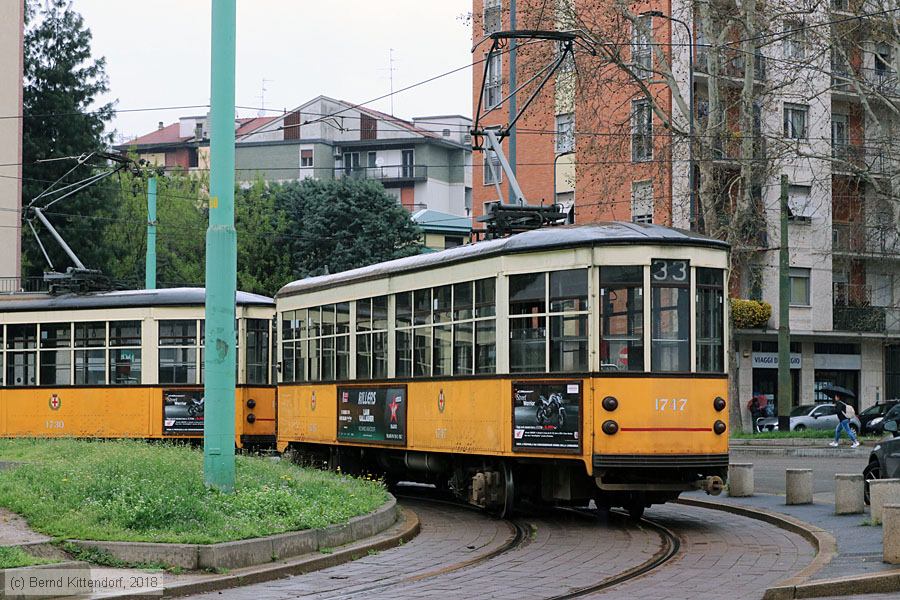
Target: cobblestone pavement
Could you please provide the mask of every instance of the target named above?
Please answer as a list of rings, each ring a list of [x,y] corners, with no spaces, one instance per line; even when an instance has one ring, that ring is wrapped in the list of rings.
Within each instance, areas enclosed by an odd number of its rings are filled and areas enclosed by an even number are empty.
[[[202,596],[207,599],[225,597],[250,600],[289,598],[441,599],[486,598],[521,600],[550,598],[598,583],[652,559],[663,543],[658,531],[616,516],[607,518],[557,511],[545,516],[523,518],[533,529],[526,542],[489,560],[437,575],[439,569],[471,559],[476,554],[500,547],[509,539],[509,525],[461,508],[412,502],[403,502],[421,516],[422,534],[404,546],[319,572]],[[743,517],[684,506],[668,505],[648,509],[647,516],[672,530],[682,541],[680,554],[655,571],[590,597],[684,599],[761,598],[765,588],[793,575],[812,560],[813,549],[800,538],[769,525]]]

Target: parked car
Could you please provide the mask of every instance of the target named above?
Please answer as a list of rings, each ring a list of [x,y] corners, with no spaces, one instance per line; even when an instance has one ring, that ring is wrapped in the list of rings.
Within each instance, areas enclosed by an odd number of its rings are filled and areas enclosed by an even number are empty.
[[[898,418],[900,418],[900,405],[896,405],[886,416],[883,425],[883,431],[892,433],[893,438],[881,441],[870,454],[869,462],[863,471],[865,482],[865,500],[868,505],[870,499],[869,482],[874,479],[889,478],[900,478],[900,432],[898,432]]]
[[[799,432],[807,429],[824,430],[829,429],[833,430],[837,427],[839,422],[837,417],[835,405],[831,403],[818,403],[820,404],[801,405],[794,408],[790,414],[790,430]],[[760,431],[778,431],[778,417],[767,417],[758,419],[757,426]],[[850,428],[857,435],[861,430],[860,420],[854,415],[850,420]]]
[[[861,425],[861,430],[863,434],[871,434],[878,435],[883,433],[883,424],[886,414],[897,405],[900,405],[900,400],[894,399],[870,406],[858,414]]]

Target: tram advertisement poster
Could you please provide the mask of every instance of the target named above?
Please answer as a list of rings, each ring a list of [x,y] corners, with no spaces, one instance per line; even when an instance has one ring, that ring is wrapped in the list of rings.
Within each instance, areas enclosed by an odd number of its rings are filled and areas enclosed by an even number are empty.
[[[204,428],[204,390],[163,390],[163,435],[182,435],[187,434],[202,435]]]
[[[582,387],[582,381],[545,382],[523,381],[513,383],[513,450],[528,451],[579,452],[581,445],[580,435]]]
[[[338,397],[338,425],[337,436],[339,440],[396,444],[406,444],[407,391],[405,387],[339,387],[337,391]]]

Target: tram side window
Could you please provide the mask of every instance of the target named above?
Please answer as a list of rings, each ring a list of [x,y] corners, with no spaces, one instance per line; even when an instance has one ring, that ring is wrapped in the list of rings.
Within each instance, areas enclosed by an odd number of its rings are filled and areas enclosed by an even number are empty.
[[[690,266],[688,260],[670,260],[654,259],[651,264],[651,362],[652,370],[662,372],[690,372]]]
[[[281,371],[281,382],[291,382],[295,381],[295,341],[298,336],[296,332],[297,328],[296,311],[286,311],[281,313],[280,323],[281,329],[281,346],[282,350]]]
[[[296,381],[343,380],[349,378],[350,350],[350,302],[342,302],[283,313],[282,324],[283,336],[288,336],[283,343],[283,381]]]
[[[588,364],[588,271],[583,269],[550,272],[549,276],[550,291],[549,295],[550,307],[550,372],[568,372],[587,371]]]
[[[387,377],[387,336],[388,314],[388,296],[375,297],[356,301],[357,313],[357,379],[383,379]]]
[[[37,326],[32,324],[7,325],[6,338],[6,385],[11,386],[27,386],[36,384],[36,360]]]
[[[492,278],[478,280],[474,282],[475,290],[475,372],[479,374],[494,373],[496,369],[496,303],[496,280]]]
[[[245,356],[246,370],[246,384],[268,384],[269,340],[269,321],[264,319],[247,319],[245,324],[246,330]]]
[[[85,323],[75,323],[75,385],[97,385],[106,383],[105,356],[106,322],[87,322]]]
[[[42,385],[71,385],[72,359],[72,323],[54,323],[40,325],[40,381]]]
[[[510,276],[509,287],[510,339],[510,372],[546,371],[546,273],[535,273]]]
[[[165,384],[197,384],[197,359],[198,353],[197,320],[159,320],[159,363],[158,382]]]
[[[643,268],[639,266],[605,266],[600,268],[601,326],[601,342],[600,346],[601,370],[608,371],[644,371],[643,286]]]
[[[109,326],[109,383],[115,385],[136,385],[141,383],[142,352],[141,354],[142,324],[138,319],[129,321],[110,321]]]
[[[720,269],[704,268],[697,268],[695,272],[696,280],[696,340],[697,372],[724,372],[724,271]]]

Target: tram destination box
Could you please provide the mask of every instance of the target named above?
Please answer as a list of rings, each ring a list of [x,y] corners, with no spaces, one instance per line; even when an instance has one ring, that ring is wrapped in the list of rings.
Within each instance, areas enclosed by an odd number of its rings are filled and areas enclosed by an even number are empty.
[[[512,383],[513,407],[513,451],[535,451],[573,453],[579,452],[581,447],[581,421],[582,381],[549,382],[545,381],[521,381]]]
[[[341,387],[337,388],[338,402],[338,419],[337,436],[339,440],[347,441],[380,443],[404,445],[406,441],[407,391],[406,386],[367,386],[365,387]]]
[[[168,389],[163,391],[163,435],[202,435],[204,430],[204,391],[199,389]]]

